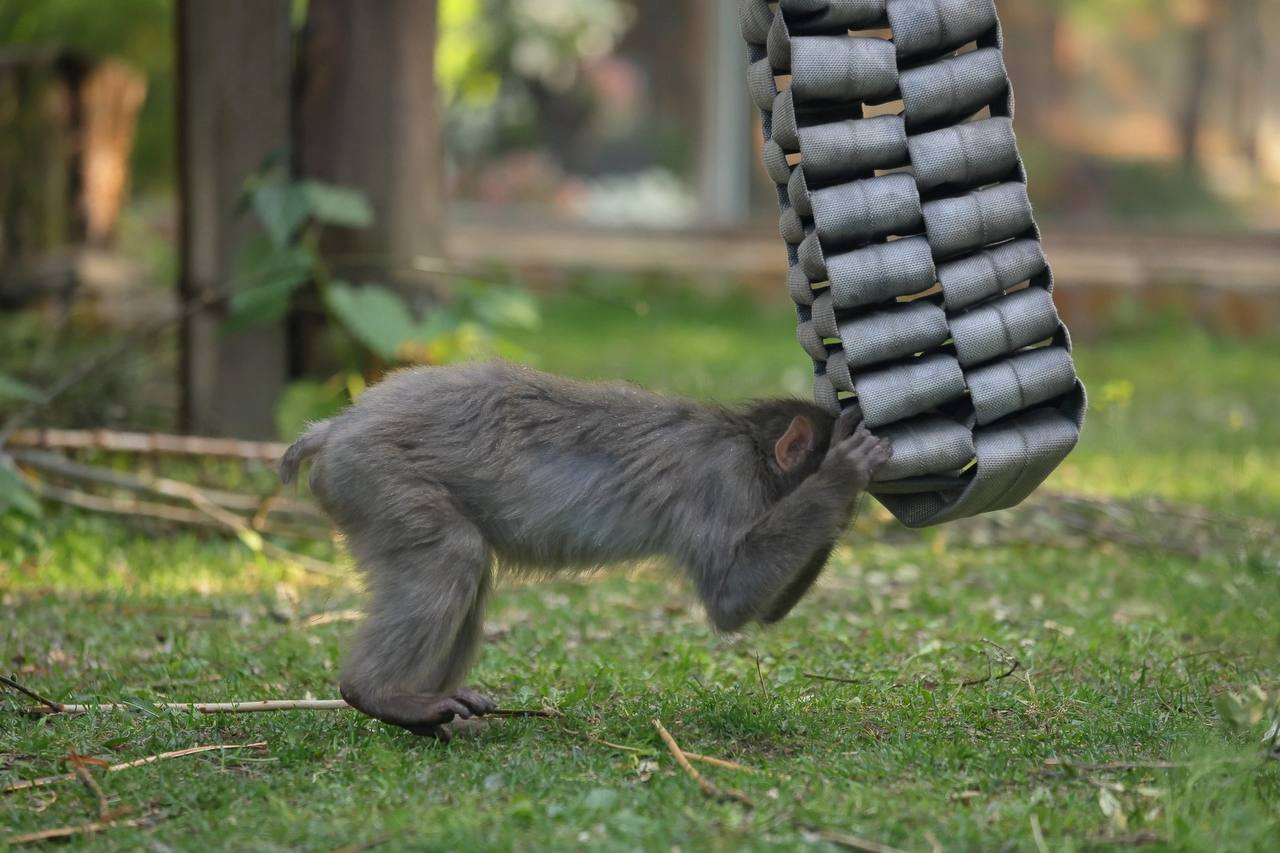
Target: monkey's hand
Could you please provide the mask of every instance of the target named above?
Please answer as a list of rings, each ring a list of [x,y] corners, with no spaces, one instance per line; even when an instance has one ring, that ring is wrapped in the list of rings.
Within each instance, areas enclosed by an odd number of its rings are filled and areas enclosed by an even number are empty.
[[[830,446],[821,466],[821,471],[824,475],[836,478],[847,488],[851,488],[855,493],[865,490],[876,471],[892,457],[892,444],[886,439],[877,437],[870,432],[863,421],[860,410],[855,406],[842,413],[834,426]]]

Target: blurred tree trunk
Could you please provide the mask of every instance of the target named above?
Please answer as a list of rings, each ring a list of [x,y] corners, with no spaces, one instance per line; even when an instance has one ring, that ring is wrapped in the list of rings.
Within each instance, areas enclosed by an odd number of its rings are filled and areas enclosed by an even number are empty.
[[[310,0],[301,42],[298,86],[295,95],[295,167],[300,177],[314,178],[359,189],[368,196],[377,217],[371,229],[330,232],[323,248],[337,274],[352,279],[385,282],[426,302],[425,276],[412,270],[415,257],[441,257],[444,248],[445,198],[441,128],[434,77],[437,3],[433,0],[381,0],[375,3],[340,0]],[[320,334],[320,323],[313,312],[297,318],[292,341],[294,368],[297,373],[324,370],[328,361]]]
[[[1266,45],[1261,12],[1261,0],[1233,0],[1231,5],[1230,54],[1230,124],[1237,150],[1256,172],[1259,162],[1261,139],[1262,97],[1266,67]]]
[[[1218,29],[1224,20],[1225,0],[1201,0],[1200,5],[1189,7],[1194,10],[1188,36],[1184,83],[1183,107],[1178,123],[1180,152],[1183,167],[1190,170],[1198,168],[1200,156],[1199,135],[1206,113],[1210,79],[1213,69],[1213,46]]]
[[[176,6],[179,86],[179,178],[181,197],[181,295],[185,305],[231,293],[235,259],[256,228],[249,217],[236,215],[245,179],[260,167],[266,157],[287,147],[289,140],[290,0],[180,0]],[[220,329],[226,308],[218,304],[194,312],[182,323],[182,427],[207,434],[256,438],[275,437],[273,407],[286,379],[285,339],[282,323],[225,335]]]
[[[1039,0],[1003,0],[999,6],[1005,38],[1005,58],[1016,99],[1016,120],[1020,132],[1043,133],[1063,89],[1062,79],[1064,72],[1057,65],[1055,53],[1059,22],[1059,13],[1055,5]]]

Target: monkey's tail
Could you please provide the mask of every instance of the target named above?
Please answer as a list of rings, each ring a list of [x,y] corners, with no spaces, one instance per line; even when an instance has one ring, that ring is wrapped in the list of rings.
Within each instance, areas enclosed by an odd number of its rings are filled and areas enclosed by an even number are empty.
[[[285,452],[280,462],[279,475],[282,483],[289,484],[294,480],[303,461],[322,449],[333,423],[330,419],[312,424]]]

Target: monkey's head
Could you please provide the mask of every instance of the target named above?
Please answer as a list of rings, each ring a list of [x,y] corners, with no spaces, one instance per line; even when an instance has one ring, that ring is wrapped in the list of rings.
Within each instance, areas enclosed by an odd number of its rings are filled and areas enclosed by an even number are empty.
[[[760,401],[751,404],[744,413],[761,458],[781,494],[789,492],[807,477],[817,471],[828,449],[835,419],[817,405],[798,400],[783,399]]]

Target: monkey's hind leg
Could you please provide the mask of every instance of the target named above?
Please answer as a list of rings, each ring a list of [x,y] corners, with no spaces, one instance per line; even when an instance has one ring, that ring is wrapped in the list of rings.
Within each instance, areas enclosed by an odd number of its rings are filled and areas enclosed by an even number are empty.
[[[347,532],[354,556],[367,573],[372,601],[341,675],[341,693],[350,704],[370,716],[419,734],[449,739],[443,725],[455,719],[483,715],[497,707],[488,697],[460,686],[481,639],[485,599],[490,588],[491,554],[479,531],[442,497],[417,510],[411,519],[396,517],[393,527],[380,526],[376,531]]]

